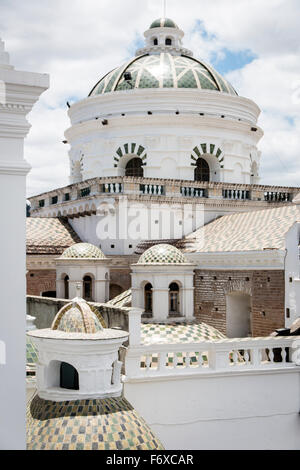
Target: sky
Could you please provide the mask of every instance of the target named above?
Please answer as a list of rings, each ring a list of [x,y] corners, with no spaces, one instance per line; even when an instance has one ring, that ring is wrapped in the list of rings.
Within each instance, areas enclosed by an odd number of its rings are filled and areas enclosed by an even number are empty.
[[[50,88],[42,96],[28,117],[32,128],[25,142],[25,159],[33,166],[27,180],[27,197],[68,184],[69,167],[68,152],[69,146],[63,144],[64,132],[69,126],[66,102],[72,103],[86,97],[97,81],[106,73],[134,55],[135,51],[143,42],[143,34],[153,20],[162,16],[164,0],[67,0],[0,0],[0,37],[4,40],[13,65],[18,69],[50,74]],[[262,153],[260,174],[262,184],[300,186],[300,0],[167,0],[167,16],[173,19],[185,32],[184,45],[193,51],[195,56],[210,63],[230,81],[239,94],[255,101],[262,110],[258,123],[266,133],[258,145]]]

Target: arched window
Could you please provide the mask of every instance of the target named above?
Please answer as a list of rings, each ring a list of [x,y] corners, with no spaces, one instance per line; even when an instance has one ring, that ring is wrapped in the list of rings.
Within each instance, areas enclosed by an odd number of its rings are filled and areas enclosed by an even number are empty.
[[[170,38],[166,38],[165,43],[165,45],[170,46],[172,45],[172,39]]]
[[[210,171],[208,163],[202,158],[198,158],[196,164],[195,173],[194,177],[195,181],[210,181]]]
[[[69,277],[67,274],[64,278],[64,297],[65,299],[69,299]]]
[[[141,159],[137,157],[133,158],[127,163],[125,170],[125,176],[142,177],[143,177],[143,169],[142,165],[143,163]]]
[[[174,282],[169,285],[169,308],[170,314],[179,313],[179,287],[177,283]]]
[[[62,362],[60,366],[60,387],[63,388],[73,390],[79,390],[79,376],[77,370],[71,365],[67,363],[63,362]]]
[[[87,275],[83,277],[83,298],[86,300],[92,300],[92,280],[91,276]]]
[[[153,45],[156,46],[158,45],[158,40],[159,39],[155,38],[153,40]]]
[[[152,287],[151,283],[147,283],[145,286],[144,290],[145,302],[145,312],[148,313],[152,313]]]

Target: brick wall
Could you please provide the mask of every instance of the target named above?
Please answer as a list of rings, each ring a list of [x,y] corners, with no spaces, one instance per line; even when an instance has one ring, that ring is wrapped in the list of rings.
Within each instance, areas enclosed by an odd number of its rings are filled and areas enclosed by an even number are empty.
[[[284,326],[285,320],[284,291],[284,271],[280,270],[270,271],[229,271],[195,270],[195,315],[198,320],[208,323],[226,334],[226,295],[236,291],[250,295],[251,307],[251,324],[253,336],[264,336],[268,335],[276,329]]]
[[[34,295],[38,296],[45,292],[52,291],[56,291],[56,270],[31,270],[26,274],[27,286],[27,295]]]

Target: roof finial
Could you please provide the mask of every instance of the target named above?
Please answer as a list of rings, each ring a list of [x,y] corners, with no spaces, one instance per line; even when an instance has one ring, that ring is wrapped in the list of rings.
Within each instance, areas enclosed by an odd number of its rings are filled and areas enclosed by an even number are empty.
[[[166,18],[166,7],[167,1],[165,0],[163,0],[163,18]]]

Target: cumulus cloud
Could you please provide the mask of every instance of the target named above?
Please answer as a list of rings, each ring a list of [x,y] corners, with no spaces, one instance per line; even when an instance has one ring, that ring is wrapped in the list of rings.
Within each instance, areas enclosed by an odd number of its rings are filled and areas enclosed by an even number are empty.
[[[33,168],[28,178],[28,196],[68,184],[68,146],[62,144],[64,131],[69,125],[65,101],[74,101],[85,97],[100,77],[129,58],[133,54],[135,46],[142,40],[142,34],[153,19],[162,15],[162,0],[127,0],[126,4],[120,0],[28,0],[1,0],[0,36],[4,39],[13,64],[19,69],[51,73],[51,87],[41,98],[29,117],[33,126],[25,145],[25,156]],[[195,55],[225,70],[230,70],[227,76],[239,93],[252,99],[261,107],[262,113],[259,124],[264,128],[265,135],[260,144],[263,155],[261,169],[262,183],[273,184],[299,185],[300,167],[299,159],[300,101],[300,31],[298,26],[300,9],[299,0],[216,0],[209,2],[202,0],[168,0],[167,16],[172,17],[186,33],[185,45],[194,51]]]

